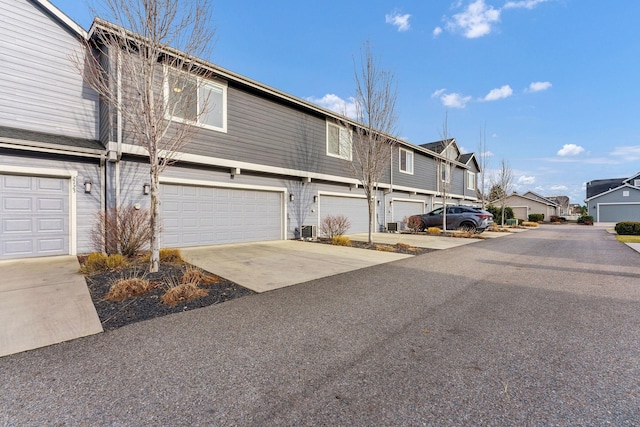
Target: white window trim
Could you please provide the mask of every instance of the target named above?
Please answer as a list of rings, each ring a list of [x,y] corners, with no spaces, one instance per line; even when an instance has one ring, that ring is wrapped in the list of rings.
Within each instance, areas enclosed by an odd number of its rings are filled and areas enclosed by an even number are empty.
[[[472,190],[476,190],[476,173],[475,173],[471,171],[467,171],[467,189]]]
[[[176,116],[171,116],[169,111],[166,111],[166,119],[177,122],[188,123],[195,126],[220,132],[227,133],[227,113],[228,109],[227,100],[228,84],[225,82],[211,80],[196,76],[191,77],[197,80],[197,85],[198,97],[200,92],[200,88],[204,86],[211,86],[222,90],[222,101],[223,105],[222,110],[222,127],[218,127],[203,123],[190,121]],[[168,103],[169,97],[169,75],[170,67],[164,64],[164,73],[163,90],[165,105]],[[178,70],[172,69],[173,72],[181,72]],[[198,108],[201,106],[198,98]]]
[[[351,131],[348,130],[343,126],[338,125],[338,124],[327,121],[326,124],[326,153],[328,156],[342,159],[350,161],[352,160],[352,153],[353,149],[352,144],[352,136]],[[334,154],[329,151],[329,130],[330,126],[338,127],[339,131],[339,135],[343,132],[349,132],[348,140],[349,142],[349,151],[348,156],[343,156]]]
[[[399,155],[398,162],[399,172],[411,175],[415,174],[414,173],[414,160],[415,156],[414,151],[408,150],[400,147],[399,150]],[[401,160],[403,151],[404,152],[408,154],[406,155],[410,155],[411,159],[410,164],[407,160],[406,165],[407,166],[406,170],[402,170],[402,162]],[[408,156],[407,159],[408,160]]]

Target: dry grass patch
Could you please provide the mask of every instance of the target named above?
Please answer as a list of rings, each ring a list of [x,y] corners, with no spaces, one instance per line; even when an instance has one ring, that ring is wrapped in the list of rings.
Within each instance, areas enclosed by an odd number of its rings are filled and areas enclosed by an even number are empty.
[[[116,280],[111,287],[109,291],[104,298],[106,300],[119,302],[126,299],[146,294],[152,290],[154,286],[151,282],[143,278],[132,277],[130,278],[124,278]]]
[[[171,287],[163,294],[161,298],[164,303],[172,307],[179,303],[188,301],[208,295],[208,290],[199,288],[197,284],[191,283],[183,283]]]
[[[103,253],[96,252],[88,255],[84,261],[80,269],[80,273],[89,275],[93,274],[107,270],[107,255]]]
[[[351,246],[351,242],[349,238],[345,236],[340,235],[338,236],[334,236],[332,239],[332,243],[333,245],[344,246]]]
[[[129,266],[129,262],[127,260],[123,255],[119,254],[110,254],[106,259],[106,267],[112,270],[116,269],[125,268]]]
[[[380,245],[376,244],[375,246],[374,244],[374,249],[377,251],[391,252],[395,252],[395,248],[393,246],[385,245]]]
[[[197,268],[190,265],[184,272],[180,280],[181,284],[190,284],[209,285],[221,282],[221,279],[219,276],[208,274]]]
[[[182,257],[179,249],[168,248],[160,249],[159,254],[160,262],[163,263],[178,264],[182,264],[185,262]],[[141,258],[141,262],[146,263],[150,263],[150,252],[146,251]]]
[[[429,227],[427,230],[427,234],[432,235],[437,235],[442,234],[442,230],[440,228],[436,227]]]
[[[625,243],[640,243],[640,236],[634,235],[617,235],[616,237],[618,241]]]
[[[527,227],[532,227],[534,228],[539,226],[540,225],[536,222],[535,222],[526,221],[522,223],[522,226]]]

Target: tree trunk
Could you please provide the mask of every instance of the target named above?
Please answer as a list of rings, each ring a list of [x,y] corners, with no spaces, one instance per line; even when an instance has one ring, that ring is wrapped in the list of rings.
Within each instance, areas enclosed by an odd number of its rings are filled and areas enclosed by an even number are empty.
[[[151,184],[150,195],[150,226],[151,230],[150,249],[150,261],[149,272],[158,272],[159,268],[159,232],[160,228],[159,207],[159,179],[158,166],[152,165],[150,173]]]
[[[370,192],[368,196],[367,195],[368,203],[369,222],[368,239],[368,244],[371,245],[373,244],[373,233],[375,214],[375,208],[373,199]]]

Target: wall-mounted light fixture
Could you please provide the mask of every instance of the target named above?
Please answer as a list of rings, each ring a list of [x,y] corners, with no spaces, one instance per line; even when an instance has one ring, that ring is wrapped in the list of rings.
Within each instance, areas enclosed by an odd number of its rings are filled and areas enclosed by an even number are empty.
[[[379,198],[376,202],[376,203],[379,207],[380,204],[380,202]]]
[[[85,193],[91,193],[92,182],[90,178],[85,178],[84,183],[84,189]]]
[[[291,193],[290,195],[289,193],[289,198],[292,203],[295,199],[295,197],[293,193]]]
[[[144,183],[143,186],[143,193],[144,195],[148,195],[150,192],[150,184],[148,183]]]
[[[317,203],[318,199],[318,197],[319,196],[315,195],[313,197],[313,202],[316,203]]]
[[[393,200],[392,199],[389,203],[391,206],[393,204]]]

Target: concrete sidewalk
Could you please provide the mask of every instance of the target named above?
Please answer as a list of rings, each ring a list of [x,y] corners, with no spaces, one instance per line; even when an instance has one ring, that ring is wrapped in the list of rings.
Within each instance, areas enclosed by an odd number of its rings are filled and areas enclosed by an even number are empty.
[[[75,256],[53,257],[0,261],[0,348],[0,357],[102,332],[103,330],[90,296],[84,277],[78,273],[79,264]]]
[[[182,248],[181,253],[184,259],[190,263],[235,282],[256,292],[264,292],[362,268],[410,257],[409,255],[298,241],[287,240],[255,243],[221,245],[202,247]]]

